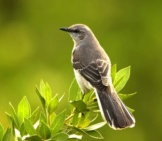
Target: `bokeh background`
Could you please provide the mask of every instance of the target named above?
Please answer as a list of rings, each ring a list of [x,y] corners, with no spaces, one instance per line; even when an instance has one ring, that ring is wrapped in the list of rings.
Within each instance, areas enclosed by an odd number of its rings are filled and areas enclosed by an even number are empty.
[[[61,27],[65,27],[77,23],[84,23],[91,27],[99,41],[111,58],[112,64],[116,63],[119,69],[131,65],[131,77],[126,87],[124,88],[123,93],[129,93],[137,91],[137,95],[125,101],[127,105],[135,109],[134,115],[137,121],[135,128],[119,131],[115,131],[106,126],[100,130],[105,138],[104,140],[113,141],[162,141],[162,6],[162,1],[157,0],[151,1],[143,0],[139,1],[135,0],[95,0],[91,1],[85,0],[80,1],[72,0],[70,1],[58,0],[0,0],[0,122],[7,128],[8,122],[4,111],[9,111],[9,101],[16,107],[21,99],[26,95],[31,104],[33,109],[41,104],[35,92],[35,85],[39,85],[41,79],[48,82],[52,89],[53,93],[59,93],[60,95],[64,93],[68,94],[68,89],[70,84],[74,77],[70,60],[73,43],[69,35],[57,30]],[[64,109],[67,105],[67,94],[62,105]],[[85,137],[84,140],[93,140]]]

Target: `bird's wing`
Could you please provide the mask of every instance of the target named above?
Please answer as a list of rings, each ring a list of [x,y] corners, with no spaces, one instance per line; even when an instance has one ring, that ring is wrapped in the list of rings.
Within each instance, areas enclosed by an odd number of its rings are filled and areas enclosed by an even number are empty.
[[[86,66],[78,61],[73,62],[73,65],[74,69],[78,70],[83,77],[93,86],[100,89],[104,88],[104,87],[109,85],[108,81],[109,77],[109,64],[105,61],[98,59],[96,61],[91,63],[87,66]]]
[[[110,69],[111,65],[110,67],[111,64],[106,61],[99,59],[98,58],[96,62],[99,74],[100,74],[103,85],[108,86],[110,81],[108,80],[112,79],[110,77]]]

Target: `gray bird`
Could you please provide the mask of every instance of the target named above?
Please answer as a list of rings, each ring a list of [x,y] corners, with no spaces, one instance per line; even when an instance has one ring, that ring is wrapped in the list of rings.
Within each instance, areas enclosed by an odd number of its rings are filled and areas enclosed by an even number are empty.
[[[90,90],[88,89],[92,89],[95,91],[98,103],[101,113],[103,117],[107,122],[110,126],[111,128],[116,129],[120,129],[130,127],[134,127],[135,123],[135,120],[133,116],[128,110],[117,94],[113,86],[111,76],[111,63],[109,57],[101,46],[89,27],[85,25],[81,24],[77,24],[73,25],[68,28],[61,28],[59,29],[68,32],[72,38],[74,42],[74,47],[72,53],[72,64],[74,69],[74,73],[77,81],[84,95],[86,93]]]

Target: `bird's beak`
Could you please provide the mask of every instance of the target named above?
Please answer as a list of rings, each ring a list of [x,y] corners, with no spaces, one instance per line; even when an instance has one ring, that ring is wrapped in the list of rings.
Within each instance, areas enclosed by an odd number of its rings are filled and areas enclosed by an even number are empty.
[[[70,32],[70,29],[63,27],[59,29],[66,32]]]
[[[60,30],[71,33],[75,32],[75,30],[69,28],[63,27],[64,28],[60,28]]]

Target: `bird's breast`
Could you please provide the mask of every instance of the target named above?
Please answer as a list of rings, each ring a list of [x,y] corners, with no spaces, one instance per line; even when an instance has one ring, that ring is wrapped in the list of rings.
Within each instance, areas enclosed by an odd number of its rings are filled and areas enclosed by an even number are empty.
[[[79,71],[74,69],[74,72],[76,80],[83,93],[87,93],[90,89],[93,89],[92,85],[79,73]]]

